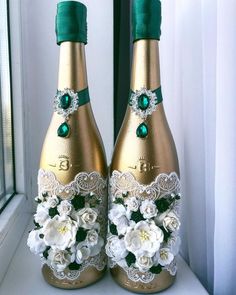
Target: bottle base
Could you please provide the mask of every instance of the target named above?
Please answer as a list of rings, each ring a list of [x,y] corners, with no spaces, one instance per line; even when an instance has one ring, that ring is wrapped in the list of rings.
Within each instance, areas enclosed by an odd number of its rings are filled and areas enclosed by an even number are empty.
[[[106,271],[106,266],[102,271],[98,271],[95,267],[89,267],[84,270],[77,279],[73,280],[66,279],[60,279],[55,276],[54,275],[52,270],[45,263],[42,268],[42,273],[44,278],[47,283],[57,288],[64,289],[78,289],[86,287],[95,283],[101,279],[104,275]]]
[[[176,276],[172,276],[168,271],[164,270],[159,274],[155,276],[155,279],[149,283],[135,282],[129,279],[125,271],[121,268],[117,266],[111,269],[110,270],[112,276],[114,280],[118,285],[127,290],[133,292],[141,294],[150,294],[160,292],[172,286],[175,280]]]

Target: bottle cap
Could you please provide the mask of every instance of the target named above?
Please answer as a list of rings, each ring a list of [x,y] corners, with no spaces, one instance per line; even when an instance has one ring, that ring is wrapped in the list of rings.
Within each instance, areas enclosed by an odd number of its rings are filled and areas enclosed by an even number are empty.
[[[79,42],[87,44],[87,9],[85,5],[79,2],[75,1],[64,1],[57,4],[56,27],[57,44],[60,45],[61,43],[66,41]]]
[[[132,19],[132,31],[133,41],[139,40],[142,39],[155,39],[160,40],[161,30],[161,4],[160,0],[133,0]]]

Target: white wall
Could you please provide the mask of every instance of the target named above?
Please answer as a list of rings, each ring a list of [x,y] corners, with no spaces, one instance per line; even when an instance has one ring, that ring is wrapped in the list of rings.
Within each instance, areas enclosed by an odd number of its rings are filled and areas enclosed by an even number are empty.
[[[23,77],[23,85],[25,132],[26,144],[29,148],[26,157],[26,167],[25,171],[27,178],[27,187],[31,187],[32,191],[29,191],[33,198],[37,192],[37,174],[41,148],[52,113],[52,102],[57,89],[58,60],[59,48],[56,44],[55,31],[55,24],[56,4],[60,1],[52,0],[20,0],[21,8],[22,42],[23,46],[22,51],[23,69],[22,73]],[[87,0],[82,1],[88,7],[88,44],[86,48],[87,64],[90,94],[95,117],[103,139],[108,159],[110,161],[113,144],[113,1],[109,0],[103,0],[101,6],[101,1]]]

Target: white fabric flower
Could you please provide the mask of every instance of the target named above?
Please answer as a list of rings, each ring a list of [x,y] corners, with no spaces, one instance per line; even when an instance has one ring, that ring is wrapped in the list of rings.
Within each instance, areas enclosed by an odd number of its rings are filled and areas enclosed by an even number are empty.
[[[154,260],[161,265],[164,266],[168,265],[173,261],[174,257],[173,252],[172,254],[169,248],[161,248],[156,254]]]
[[[97,231],[95,230],[89,230],[87,233],[86,240],[87,244],[91,246],[93,246],[97,244],[98,242],[98,236],[99,238]]]
[[[51,195],[53,196],[49,196],[47,200],[44,204],[45,207],[49,209],[50,208],[54,208],[58,205],[59,201],[58,197],[55,195]]]
[[[168,240],[167,246],[170,250],[173,255],[175,256],[179,253],[179,249],[181,244],[181,240],[179,236],[171,236]]]
[[[75,260],[75,256],[74,254],[70,254],[68,251],[55,249],[50,249],[48,252],[48,261],[53,269],[54,269],[60,272],[64,270],[67,266]]]
[[[80,210],[79,209],[78,214],[77,212],[78,216],[79,222],[81,226],[87,229],[90,229],[94,227],[98,216],[97,212],[94,209],[90,208],[84,208]]]
[[[97,244],[91,247],[90,250],[90,256],[92,257],[98,255],[100,253],[102,246],[103,248],[104,242],[103,237],[102,239],[99,235]]]
[[[157,209],[155,204],[153,200],[144,200],[141,205],[140,207],[140,211],[143,215],[144,218],[147,219],[151,218],[156,216],[158,210]]]
[[[121,216],[121,217],[117,219],[117,225],[116,223],[117,229],[117,231],[119,235],[124,235],[126,232],[129,225],[129,221],[125,216]]]
[[[80,243],[79,243],[76,249],[76,262],[79,264],[81,264],[90,257],[91,250],[90,249],[84,242]]]
[[[140,221],[133,227],[129,227],[124,238],[125,243],[126,247],[127,250],[133,253],[137,256],[140,255],[144,252],[145,252],[151,255],[154,255],[156,251],[158,251],[160,247],[160,245],[163,241],[164,237],[162,230],[158,227],[157,227],[153,221]]]
[[[116,226],[119,222],[120,217],[125,216],[126,216],[126,209],[123,205],[119,204],[115,204],[110,210],[108,216],[112,223],[114,223]]]
[[[149,253],[143,253],[145,254],[136,257],[136,259],[135,266],[138,267],[139,271],[144,272],[148,271],[153,265],[153,261]]]
[[[156,217],[155,218],[155,223],[159,226],[163,226],[163,222],[165,217],[167,216],[170,211],[170,209],[168,209],[168,210],[162,213],[158,213]]]
[[[124,258],[128,255],[128,251],[126,250],[125,243],[123,239],[120,239],[116,236],[112,235],[107,239],[107,243],[105,249],[106,249],[106,253],[110,258],[111,256],[112,260],[117,262]]]
[[[37,255],[45,251],[46,250],[46,246],[43,240],[40,236],[41,234],[42,236],[42,231],[41,229],[39,230],[32,230],[29,234],[27,241],[27,245],[29,246],[31,252]]]
[[[130,197],[132,198],[128,198],[125,202],[126,206],[127,204],[127,209],[130,211],[134,211],[134,212],[138,211],[140,205],[140,201],[135,197]]]
[[[54,249],[64,250],[67,248],[69,248],[75,244],[76,240],[76,235],[78,227],[77,223],[67,216],[63,216],[63,217],[56,215],[51,220],[47,221],[47,222],[43,228],[44,239],[45,245],[50,246]]]
[[[68,215],[70,214],[72,209],[72,205],[69,201],[65,200],[64,200],[58,205],[57,209],[59,213],[62,217],[64,215]]]
[[[34,218],[35,222],[39,224],[41,226],[43,226],[46,221],[50,219],[49,212],[48,214],[48,209],[46,208],[41,204],[40,203],[37,207],[36,214],[34,214]]]
[[[178,218],[173,212],[169,212],[166,216],[163,221],[163,225],[164,227],[167,231],[171,231],[173,232],[178,230],[180,226],[180,222]]]

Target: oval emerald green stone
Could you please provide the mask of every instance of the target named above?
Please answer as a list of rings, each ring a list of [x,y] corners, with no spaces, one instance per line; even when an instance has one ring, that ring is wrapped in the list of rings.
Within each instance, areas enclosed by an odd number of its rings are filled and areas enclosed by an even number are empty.
[[[147,95],[143,94],[138,98],[138,106],[141,110],[145,110],[149,107],[150,101],[149,97]]]
[[[70,95],[66,94],[64,94],[60,99],[60,107],[63,109],[67,109],[69,108],[71,103],[71,99]]]
[[[145,138],[148,134],[148,126],[144,123],[143,123],[139,125],[136,131],[136,133],[137,137],[141,138]]]
[[[64,137],[64,138],[68,136],[70,132],[70,128],[68,124],[65,122],[63,123],[59,126],[59,127],[57,131],[57,133],[59,137]]]

